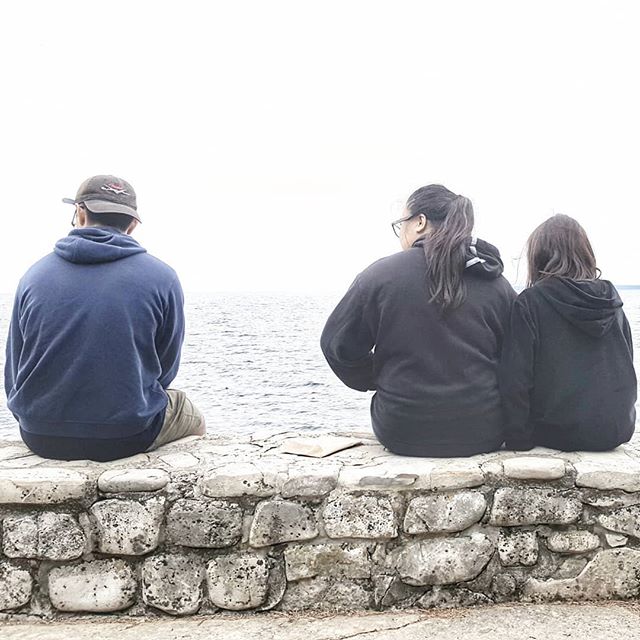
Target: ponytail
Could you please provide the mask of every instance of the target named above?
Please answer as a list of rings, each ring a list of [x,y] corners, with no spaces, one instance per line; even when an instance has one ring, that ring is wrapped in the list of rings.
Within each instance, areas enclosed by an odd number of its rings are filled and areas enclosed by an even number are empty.
[[[423,245],[427,265],[426,274],[429,285],[430,301],[435,302],[445,309],[460,307],[466,297],[466,292],[463,277],[467,256],[467,251],[471,238],[474,222],[473,206],[469,199],[461,195],[457,195],[440,185],[429,185],[414,192],[407,202],[408,212],[412,215],[424,214],[432,227],[431,232],[424,238]]]

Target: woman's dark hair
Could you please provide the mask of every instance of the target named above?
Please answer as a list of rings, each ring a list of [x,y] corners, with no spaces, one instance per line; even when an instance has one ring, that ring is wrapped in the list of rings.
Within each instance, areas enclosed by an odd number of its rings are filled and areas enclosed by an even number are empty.
[[[427,265],[427,279],[430,284],[430,301],[435,301],[445,309],[458,307],[465,301],[466,293],[463,278],[468,249],[474,224],[474,215],[472,203],[468,198],[455,194],[441,185],[429,185],[416,190],[407,201],[407,211],[409,216],[425,215],[432,228],[430,233],[425,237],[423,244]]]
[[[86,214],[89,224],[98,226],[102,226],[114,228],[124,233],[130,225],[133,219],[133,217],[126,214],[114,213],[94,213],[85,208]]]
[[[555,276],[578,280],[590,280],[599,278],[599,274],[594,253],[586,233],[580,224],[574,219],[566,215],[558,214],[548,219],[536,228],[529,237],[527,244],[528,274],[528,286],[532,286],[538,281],[548,277]]]

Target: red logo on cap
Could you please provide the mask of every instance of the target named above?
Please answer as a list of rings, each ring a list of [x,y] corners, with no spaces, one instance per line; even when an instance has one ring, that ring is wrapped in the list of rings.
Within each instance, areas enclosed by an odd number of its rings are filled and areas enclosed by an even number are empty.
[[[114,183],[105,183],[100,189],[107,191],[112,192],[118,195],[130,195],[126,190],[122,184]]]

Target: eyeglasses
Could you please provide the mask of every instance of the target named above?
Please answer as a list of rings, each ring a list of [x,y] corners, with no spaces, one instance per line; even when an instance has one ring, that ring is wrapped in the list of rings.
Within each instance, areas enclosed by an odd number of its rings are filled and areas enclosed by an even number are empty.
[[[392,228],[395,235],[399,238],[400,236],[400,231],[402,223],[409,220],[415,216],[410,215],[405,217],[404,217],[397,220],[391,223]]]
[[[75,228],[76,224],[77,216],[77,206],[74,210],[74,212],[71,223],[71,226]],[[78,206],[84,209],[84,207],[83,203],[76,203],[77,205]]]

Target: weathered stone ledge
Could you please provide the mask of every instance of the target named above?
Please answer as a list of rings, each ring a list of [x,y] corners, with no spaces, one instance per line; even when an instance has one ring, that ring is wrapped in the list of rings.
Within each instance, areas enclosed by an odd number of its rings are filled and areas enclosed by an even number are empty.
[[[21,443],[0,443],[0,610],[6,614],[62,617],[79,613],[117,612],[121,615],[143,615],[156,611],[179,616],[225,610],[316,610],[462,606],[495,602],[635,598],[640,594],[640,458],[624,446],[613,452],[564,454],[542,449],[520,454],[502,452],[466,459],[424,459],[393,456],[368,435],[358,434],[362,444],[321,459],[285,454],[280,447],[298,434],[270,433],[241,438],[193,438],[110,464],[50,461],[34,456]]]

